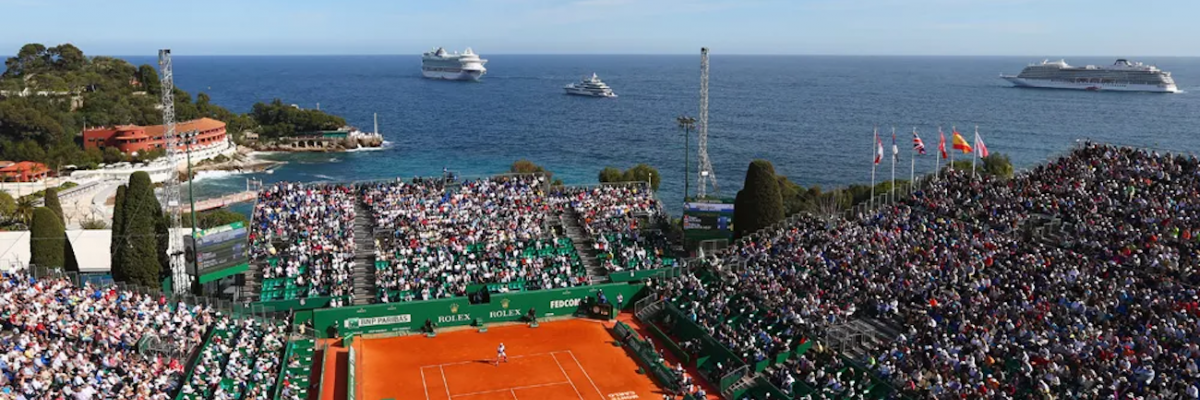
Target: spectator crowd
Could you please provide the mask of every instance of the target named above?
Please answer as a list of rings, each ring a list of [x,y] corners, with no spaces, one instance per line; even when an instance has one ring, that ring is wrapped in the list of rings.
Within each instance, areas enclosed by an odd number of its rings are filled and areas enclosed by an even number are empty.
[[[0,334],[0,398],[49,399],[165,399],[178,388],[183,377],[185,359],[166,356],[146,356],[138,352],[139,342],[152,335],[167,343],[185,358],[188,350],[199,345],[208,326],[224,317],[205,307],[171,303],[163,299],[114,288],[76,287],[66,279],[35,279],[21,272],[5,272],[0,278],[0,315],[4,329]]]
[[[253,228],[250,234],[252,262],[260,266],[263,279],[260,300],[275,300],[322,296],[346,297],[352,295],[352,273],[355,245],[354,241],[355,193],[350,186],[280,182],[265,188],[259,193],[252,217]]]
[[[557,188],[553,194],[553,202],[570,207],[576,214],[579,222],[593,242],[603,267],[610,273],[631,270],[655,269],[673,265],[670,245],[661,228],[667,225],[666,217],[652,191],[643,185],[626,184],[578,188]]]
[[[372,211],[377,231],[384,232],[376,247],[376,283],[381,302],[464,296],[472,284],[499,284],[499,290],[546,289],[569,287],[587,283],[587,275],[569,239],[563,236],[559,215],[562,207],[546,200],[543,177],[528,175],[465,180],[447,179],[418,179],[365,185],[361,189],[363,198]]]
[[[912,398],[1029,398],[1200,399],[1200,295],[1195,288],[1200,228],[1200,164],[1195,157],[1087,143],[1067,155],[1007,180],[949,171],[908,198],[846,219],[803,216],[745,238],[712,262],[713,270],[659,283],[656,291],[674,300],[712,336],[751,363],[791,349],[806,339],[826,340],[835,327],[857,320],[877,321],[896,328],[895,337],[870,344],[854,362],[862,368],[840,369],[843,360],[818,351],[789,362],[769,377],[786,392],[803,385],[835,397],[863,398],[864,381],[881,380]],[[1038,220],[1059,221],[1045,226],[1030,226]]]

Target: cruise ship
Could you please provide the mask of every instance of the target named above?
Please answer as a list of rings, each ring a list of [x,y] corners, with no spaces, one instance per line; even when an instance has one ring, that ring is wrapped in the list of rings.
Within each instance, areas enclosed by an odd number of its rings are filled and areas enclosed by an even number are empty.
[[[1001,78],[1006,80],[1019,87],[1070,89],[1096,91],[1116,91],[1177,93],[1178,89],[1170,73],[1140,62],[1132,63],[1125,59],[1119,59],[1112,65],[1107,67],[1090,65],[1082,67],[1071,66],[1062,60],[1053,62],[1045,61],[1027,66],[1020,74],[1014,76],[1001,74]]]
[[[597,97],[618,97],[608,85],[601,81],[594,72],[590,78],[584,78],[579,82],[566,85],[564,88],[567,94]]]
[[[451,80],[465,80],[478,81],[486,72],[484,64],[488,61],[480,58],[469,47],[461,54],[457,52],[449,53],[443,48],[439,47],[422,55],[422,73],[425,78]]]

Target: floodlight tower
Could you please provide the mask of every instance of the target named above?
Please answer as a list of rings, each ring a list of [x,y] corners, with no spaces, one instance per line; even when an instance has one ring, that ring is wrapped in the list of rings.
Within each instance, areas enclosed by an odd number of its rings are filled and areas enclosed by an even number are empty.
[[[173,76],[170,49],[161,49],[158,54],[161,73],[161,82],[162,96],[161,103],[163,116],[165,156],[170,166],[170,172],[163,186],[160,202],[169,218],[168,225],[168,254],[173,293],[186,293],[190,288],[190,281],[185,267],[184,246],[181,228],[180,207],[181,207],[179,178],[176,170],[178,165],[178,138],[175,131],[175,119],[173,103]]]
[[[714,193],[718,192],[717,181],[707,152],[708,118],[708,98],[709,64],[708,47],[701,47],[701,71],[698,139],[699,159],[698,198],[706,198],[707,184],[711,182]]]

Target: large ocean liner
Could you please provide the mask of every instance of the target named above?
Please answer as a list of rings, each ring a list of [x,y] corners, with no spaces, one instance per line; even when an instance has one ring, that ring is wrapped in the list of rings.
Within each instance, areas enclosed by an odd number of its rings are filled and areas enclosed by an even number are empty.
[[[1045,61],[1027,66],[1020,74],[1014,76],[1001,74],[1001,78],[1006,80],[1019,87],[1049,88],[1100,91],[1119,91],[1177,93],[1178,89],[1170,73],[1153,66],[1140,63],[1132,63],[1125,59],[1119,59],[1112,65],[1107,67],[1090,65],[1082,67],[1071,66],[1062,60],[1053,62]]]
[[[484,64],[488,61],[480,58],[469,47],[461,54],[457,52],[450,53],[440,47],[432,51],[422,54],[422,73],[425,78],[452,80],[468,80],[475,81],[480,79],[486,72]]]

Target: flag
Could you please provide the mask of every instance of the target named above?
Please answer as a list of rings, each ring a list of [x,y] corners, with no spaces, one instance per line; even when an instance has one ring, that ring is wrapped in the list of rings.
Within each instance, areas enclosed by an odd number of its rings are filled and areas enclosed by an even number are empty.
[[[913,147],[914,151],[922,155],[926,154],[925,147],[922,140],[914,129],[913,136]]]
[[[952,133],[952,148],[960,151],[965,154],[973,151],[971,145],[967,143],[963,137],[955,130]]]
[[[882,143],[880,138],[876,134],[877,146],[876,152],[874,160],[874,164],[879,164],[883,157],[883,148]]]
[[[940,135],[939,144],[939,150],[941,154],[941,159],[948,159],[948,154],[945,146],[946,142],[944,134],[939,127],[939,137]]]
[[[983,141],[982,137],[981,137],[976,134],[976,152],[980,158],[984,158],[988,157],[989,153],[987,148]]]
[[[899,153],[898,148],[896,142],[896,136],[894,132],[893,133],[893,143],[892,147],[893,157],[896,160],[898,160],[898,155]]]

